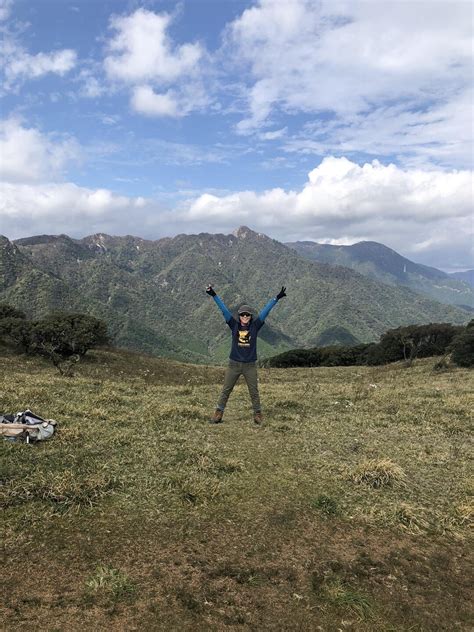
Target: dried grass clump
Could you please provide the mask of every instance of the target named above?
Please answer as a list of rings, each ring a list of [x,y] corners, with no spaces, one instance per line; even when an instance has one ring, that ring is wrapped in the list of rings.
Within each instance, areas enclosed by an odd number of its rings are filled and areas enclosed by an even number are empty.
[[[458,505],[456,509],[456,516],[459,524],[468,526],[472,527],[474,523],[474,502],[467,502]]]
[[[365,461],[358,465],[351,477],[352,482],[359,484],[363,483],[375,489],[393,485],[395,483],[402,484],[405,482],[406,476],[401,467],[389,459],[373,459]]]
[[[422,510],[414,507],[405,503],[401,503],[396,510],[396,518],[401,527],[410,533],[414,534],[418,534],[429,529],[429,522],[423,514]]]

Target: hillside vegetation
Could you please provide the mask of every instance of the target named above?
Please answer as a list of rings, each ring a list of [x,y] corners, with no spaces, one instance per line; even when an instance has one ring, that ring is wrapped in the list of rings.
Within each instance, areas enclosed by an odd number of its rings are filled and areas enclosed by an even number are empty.
[[[5,566],[3,619],[7,630],[303,630],[397,631],[468,630],[471,622],[469,536],[473,510],[469,484],[469,429],[474,402],[474,373],[462,368],[433,374],[431,359],[416,361],[411,370],[400,366],[260,370],[260,385],[266,424],[254,428],[245,385],[236,386],[221,426],[207,424],[222,384],[223,368],[178,363],[123,351],[89,351],[72,379],[60,375],[40,358],[3,357],[2,412],[14,412],[27,408],[59,422],[59,431],[51,441],[36,445],[2,443]]]
[[[133,237],[114,237],[98,234],[77,241],[66,236],[41,236],[18,240],[14,243],[0,239],[0,300],[39,318],[55,310],[88,313],[107,322],[111,336],[116,345],[193,362],[218,363],[228,356],[229,333],[220,313],[203,289],[211,282],[232,311],[245,302],[258,310],[285,284],[288,288],[288,297],[272,311],[259,337],[259,356],[264,358],[292,348],[345,343],[350,338],[354,344],[375,341],[387,329],[416,323],[447,322],[460,325],[469,319],[469,314],[461,309],[435,302],[406,288],[389,286],[365,277],[350,269],[309,261],[284,245],[243,226],[232,235],[179,235],[175,238],[150,241]]]
[[[351,268],[363,275],[390,285],[404,286],[439,301],[450,304],[462,306],[470,311],[474,311],[474,292],[467,273],[449,274],[435,268],[416,263],[402,256],[395,251],[380,243],[367,241],[359,242],[349,246],[322,244],[306,241],[301,241],[286,244],[300,254],[310,260],[333,265],[339,265]]]

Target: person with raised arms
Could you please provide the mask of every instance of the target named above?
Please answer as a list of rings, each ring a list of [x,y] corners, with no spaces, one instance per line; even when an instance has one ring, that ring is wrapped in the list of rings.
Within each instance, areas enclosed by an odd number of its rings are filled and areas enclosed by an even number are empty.
[[[269,301],[255,319],[253,309],[247,305],[241,305],[238,310],[238,320],[236,320],[221,298],[215,292],[211,284],[207,286],[206,293],[213,298],[223,315],[232,333],[232,342],[228,365],[225,375],[224,384],[214,414],[209,423],[216,424],[222,422],[225,408],[229,397],[239,377],[243,375],[248,387],[254,414],[254,421],[258,426],[263,420],[258,386],[257,365],[257,339],[259,331],[264,324],[269,313],[279,300],[286,296],[286,288],[282,287],[277,296]]]

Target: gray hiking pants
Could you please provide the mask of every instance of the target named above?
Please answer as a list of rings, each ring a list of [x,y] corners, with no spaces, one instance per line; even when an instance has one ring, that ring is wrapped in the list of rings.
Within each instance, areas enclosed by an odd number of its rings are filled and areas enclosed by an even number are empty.
[[[261,411],[260,399],[259,395],[258,386],[257,368],[255,362],[238,362],[230,359],[225,375],[224,383],[222,391],[218,401],[217,408],[224,411],[228,399],[236,383],[241,375],[243,375],[247,385],[252,403],[254,413]]]

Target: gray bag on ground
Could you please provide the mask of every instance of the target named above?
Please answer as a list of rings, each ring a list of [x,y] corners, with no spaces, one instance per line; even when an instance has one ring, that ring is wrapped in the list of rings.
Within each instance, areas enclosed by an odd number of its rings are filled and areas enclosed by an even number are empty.
[[[15,415],[9,414],[0,414],[0,433],[6,440],[13,441],[20,441],[28,443],[47,440],[53,436],[57,422],[51,419],[45,420],[28,409]]]

